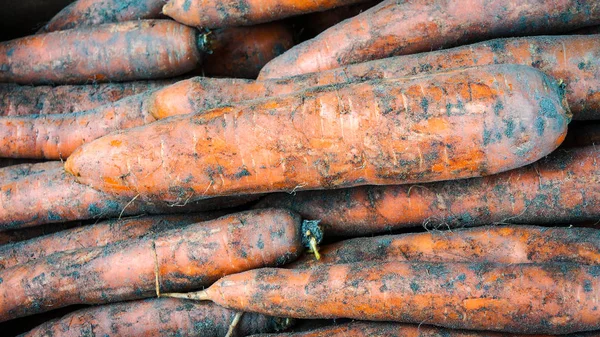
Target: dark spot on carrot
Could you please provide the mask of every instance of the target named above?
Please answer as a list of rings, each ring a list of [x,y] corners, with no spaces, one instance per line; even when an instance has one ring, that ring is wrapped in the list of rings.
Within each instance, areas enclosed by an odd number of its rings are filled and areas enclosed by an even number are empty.
[[[8,57],[12,57],[14,53],[15,49],[14,48],[10,48],[7,52],[6,54]]]
[[[506,47],[506,42],[503,40],[499,39],[488,42],[491,48],[491,50],[495,53],[504,52]]]
[[[428,112],[429,102],[427,98],[425,97],[423,97],[420,104],[425,113],[427,113]]]
[[[497,101],[494,106],[494,113],[497,115],[499,115],[500,111],[504,109],[504,106],[502,102],[501,101]]]
[[[540,116],[536,118],[535,123],[535,128],[537,132],[538,135],[543,135],[545,130],[545,120]]]
[[[505,128],[505,129],[504,133],[506,137],[511,138],[513,135],[515,129],[515,125],[513,120],[504,120]]]
[[[93,216],[98,215],[100,215],[102,212],[100,208],[94,204],[92,204],[88,206],[88,213]]]
[[[190,8],[191,4],[191,0],[185,0],[183,5],[182,7],[185,12],[188,12]]]
[[[420,289],[420,286],[415,282],[411,282],[410,286],[411,290],[415,293]]]
[[[235,178],[240,179],[243,177],[249,176],[251,175],[249,171],[244,167],[240,171],[235,174]]]
[[[52,212],[53,211],[49,211],[48,213],[48,217],[47,217],[49,221],[60,221],[62,219],[61,216],[57,214]]]
[[[486,128],[484,128],[483,135],[483,145],[486,146],[490,144],[491,142],[492,137],[492,132]]]
[[[591,282],[592,281],[586,280],[584,282],[584,291],[587,292],[592,292],[593,290]]]

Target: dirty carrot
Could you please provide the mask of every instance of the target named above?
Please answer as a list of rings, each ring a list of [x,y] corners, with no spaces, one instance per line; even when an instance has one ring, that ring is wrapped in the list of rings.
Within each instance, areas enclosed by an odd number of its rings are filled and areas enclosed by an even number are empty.
[[[266,197],[255,207],[282,207],[292,209],[308,219],[321,219],[320,225],[331,235],[356,236],[372,233],[379,233],[402,228],[423,226],[428,229],[441,229],[488,224],[534,223],[538,224],[573,223],[590,220],[596,222],[600,217],[600,190],[596,189],[600,175],[600,148],[590,146],[565,150],[558,150],[538,162],[526,167],[488,177],[428,184],[388,186],[369,186],[329,191],[315,191],[299,192],[294,195],[274,194]]]
[[[179,203],[168,203],[151,200],[146,200],[138,196],[127,198],[115,196],[98,191],[90,187],[77,183],[72,175],[66,173],[62,167],[24,176],[9,182],[0,182],[0,231],[16,229],[51,223],[88,219],[117,218],[127,216],[143,214],[160,214],[198,212],[241,205],[257,198],[253,196],[241,196],[207,199],[194,202],[183,200]]]
[[[224,277],[205,290],[188,294],[167,294],[163,295],[212,301],[227,308],[293,318],[346,318],[436,325],[449,328],[496,331],[532,334],[536,333],[561,334],[600,329],[600,309],[597,296],[600,288],[600,267],[569,263],[523,264],[396,262],[377,262],[318,266],[310,269],[291,269],[261,268]]]
[[[313,12],[322,11],[340,6],[367,1],[365,0],[319,0],[315,1],[281,0],[246,0],[242,1],[230,0],[169,0],[163,8],[163,13],[179,22],[192,26],[197,26],[205,28],[217,28],[252,25],[277,20],[296,15]]]
[[[289,211],[272,209],[256,212],[244,212],[225,216],[217,219],[101,247],[87,248],[60,253],[0,271],[0,322],[74,304],[98,304],[157,296],[164,292],[188,290],[208,285],[225,275],[259,267],[280,265],[290,262],[302,252],[305,238],[299,217]]]
[[[283,22],[275,22],[247,27],[235,27],[215,30],[211,32],[212,45],[211,43],[212,54],[206,55],[200,69],[194,72],[209,76],[255,79],[264,65],[290,48],[295,44],[291,28]]]
[[[55,253],[79,249],[103,246],[120,241],[139,238],[145,235],[149,235],[175,228],[182,227],[194,223],[213,219],[222,216],[225,212],[208,212],[180,215],[166,215],[134,217],[121,219],[111,219],[96,224],[92,224],[76,228],[68,229],[28,240],[0,246],[0,270],[48,256]]]
[[[132,197],[138,195],[167,201],[194,200],[201,197],[310,189],[329,189],[370,184],[400,184],[465,178],[493,174],[528,164],[544,156],[556,148],[564,139],[568,118],[557,83],[531,67],[512,65],[497,65],[403,79],[383,80],[315,88],[289,95],[249,102],[190,115],[178,116],[103,137],[80,147],[66,161],[65,168],[80,182],[106,192]]]
[[[528,335],[500,333],[450,329],[420,324],[407,324],[388,322],[377,322],[355,321],[350,323],[328,326],[313,330],[296,332],[287,332],[267,334],[256,334],[249,337],[345,337],[349,336],[358,337],[371,337],[375,336],[396,337],[503,337],[551,337],[552,335]],[[588,332],[565,335],[565,337],[593,337],[598,335],[597,332]]]
[[[55,170],[63,167],[65,165],[63,163],[56,161],[51,162],[31,163],[18,164],[0,168],[0,184],[5,184],[17,180],[26,176],[46,172],[44,171]]]
[[[582,27],[600,24],[600,5],[597,1],[559,0],[524,0],[517,3],[491,2],[484,0],[470,1],[468,6],[457,0],[409,1],[386,0],[378,5],[325,31],[314,38],[296,46],[267,64],[261,72],[260,79],[277,78],[332,69],[345,65],[398,55],[404,55],[440,49],[505,36],[536,35],[565,32]]]
[[[163,87],[176,82],[173,78],[168,80],[146,81],[119,83],[106,83],[83,85],[67,85],[54,87],[50,86],[22,86],[14,84],[0,84],[0,116],[15,116],[39,114],[58,114],[89,110],[121,99],[128,96]]]
[[[134,21],[142,19],[155,19],[160,17],[161,11],[166,0],[77,0],[66,7],[52,18],[39,32],[50,32],[71,29],[78,27],[93,26],[109,23],[113,23],[127,21]]]
[[[430,232],[355,238],[320,247],[321,260],[317,261],[309,254],[288,265],[289,268],[309,268],[321,264],[342,264],[360,262],[388,262],[395,261],[418,262],[490,262],[511,264],[520,263],[533,263],[566,262],[591,265],[600,264],[600,231],[588,228],[566,228],[562,227],[550,228],[519,225],[521,226],[488,226],[477,228]]]
[[[87,82],[101,82],[152,79],[170,77],[185,73],[197,67],[201,60],[206,47],[206,36],[194,29],[168,20],[145,20],[96,26],[30,36],[0,43],[0,82],[13,82],[21,84],[83,84]]]

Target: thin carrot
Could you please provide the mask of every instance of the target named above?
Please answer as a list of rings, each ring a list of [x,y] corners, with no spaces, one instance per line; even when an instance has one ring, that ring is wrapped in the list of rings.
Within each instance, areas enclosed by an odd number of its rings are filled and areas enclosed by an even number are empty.
[[[398,55],[404,55],[433,50],[505,36],[535,35],[565,32],[582,27],[600,24],[600,5],[597,1],[559,0],[522,0],[517,3],[495,2],[484,0],[472,0],[466,7],[463,1],[451,0],[409,1],[387,0],[372,8],[327,30],[314,38],[296,46],[272,61],[263,68],[260,78],[277,78],[332,69],[345,65]]]
[[[519,225],[521,226],[487,226],[478,228],[403,234],[355,238],[320,247],[321,260],[317,261],[312,256],[306,255],[286,267],[291,268],[309,268],[324,264],[341,264],[361,262],[390,262],[394,261],[417,262],[490,262],[511,264],[528,263],[570,262],[580,264],[595,265],[600,264],[600,230],[586,228],[549,228]]]
[[[323,227],[330,235],[355,236],[423,225],[426,229],[442,229],[495,223],[499,224],[530,223],[544,224],[559,223],[574,223],[587,220],[596,221],[600,218],[600,191],[594,188],[600,176],[600,148],[588,147],[558,150],[540,161],[529,166],[493,176],[460,181],[415,185],[383,186],[368,186],[332,191],[315,191],[299,192],[293,195],[275,194],[266,197],[254,207],[279,207],[291,209],[308,219],[320,219]]]
[[[225,212],[208,212],[182,215],[166,215],[134,217],[121,219],[111,219],[95,224],[69,229],[27,240],[0,246],[0,269],[6,269],[14,266],[45,257],[58,252],[62,252],[84,248],[99,247],[121,241],[133,239],[188,225],[194,223],[213,219],[222,216]]]
[[[264,266],[280,265],[295,259],[302,251],[304,236],[299,217],[287,211],[271,209],[257,212],[244,212],[225,216],[217,219],[101,247],[89,248],[54,254],[42,259],[0,271],[0,322],[74,304],[97,304],[144,298],[159,295],[164,292],[187,290],[210,284],[225,275]]]
[[[189,294],[164,294],[164,296],[178,296],[202,300],[210,300],[222,306],[241,311],[247,311],[294,318],[348,318],[436,325],[449,328],[496,331],[532,334],[562,334],[600,329],[600,308],[597,302],[597,291],[600,287],[599,265],[587,266],[569,263],[534,264],[447,263],[435,263],[377,262],[318,266],[310,269],[294,269],[261,268],[224,277],[205,290]]]
[[[371,184],[395,184],[457,179],[493,174],[531,163],[555,149],[564,139],[568,117],[556,83],[534,68],[514,65],[497,65],[403,79],[375,81],[315,88],[293,94],[173,118],[109,135],[80,147],[66,161],[65,168],[80,182],[106,192],[131,197],[137,195],[167,201],[194,200],[200,197],[314,189],[329,189]]]
[[[313,12],[321,11],[341,6],[360,2],[365,0],[282,0],[246,0],[242,1],[230,0],[169,0],[163,8],[163,13],[186,25],[208,28],[219,28],[252,25],[277,20],[296,15]]]
[[[142,336],[147,337],[162,337],[166,336],[189,337],[223,337],[236,312],[208,303],[194,303],[173,299],[162,298],[125,302],[93,307],[76,311],[65,316],[45,323],[20,336],[31,337],[53,336],[70,337],[93,336],[128,337]],[[244,336],[255,333],[278,331],[289,326],[290,319],[270,317],[258,314],[247,313],[242,318],[236,330],[236,336]]]
[[[103,25],[37,35],[0,43],[0,82],[13,82],[23,84],[82,84],[88,82],[98,82],[152,79],[176,76],[190,71],[200,63],[205,47],[205,37],[195,29],[166,20],[147,20]]]
[[[163,87],[176,82],[173,78],[168,80],[146,81],[119,83],[108,83],[85,85],[67,85],[54,87],[48,86],[21,86],[14,84],[0,84],[0,116],[15,116],[39,114],[51,114],[68,113],[93,109],[102,105],[116,101],[128,96]]]
[[[0,183],[0,231],[16,229],[51,223],[90,219],[117,218],[127,216],[143,214],[160,214],[198,212],[241,205],[255,199],[255,196],[239,196],[224,198],[216,198],[201,200],[194,202],[183,200],[179,203],[168,203],[145,199],[139,196],[129,197],[120,197],[100,192],[90,187],[77,183],[71,174],[66,173],[62,167],[23,176],[15,180]]]
[[[66,7],[52,18],[39,32],[50,32],[71,29],[78,27],[93,26],[102,24],[145,19],[155,19],[160,17],[161,11],[166,0],[77,0]]]
[[[18,164],[0,168],[0,183],[5,184],[22,178],[26,176],[45,172],[61,168],[65,165],[61,162],[53,161],[54,162],[31,163]]]

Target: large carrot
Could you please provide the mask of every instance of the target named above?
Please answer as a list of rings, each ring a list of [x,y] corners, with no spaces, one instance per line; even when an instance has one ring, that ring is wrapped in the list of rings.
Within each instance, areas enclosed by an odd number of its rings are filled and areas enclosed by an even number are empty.
[[[296,318],[345,318],[412,323],[424,323],[451,328],[526,333],[562,334],[600,329],[600,309],[597,295],[600,288],[600,269],[598,265],[590,266],[568,263],[536,264],[434,263],[378,262],[319,266],[301,270],[264,268],[226,276],[205,290],[189,294],[168,294],[164,296],[177,296],[208,300],[232,309]]]
[[[83,336],[94,337],[106,336],[115,337],[162,337],[166,336],[189,337],[224,337],[236,313],[231,310],[207,303],[192,303],[185,301],[164,298],[166,299],[152,299],[105,305],[79,310],[60,318],[45,323],[20,336],[23,337],[40,337],[44,336],[79,337]],[[265,316],[258,314],[246,313],[242,317],[235,331],[235,336],[244,336],[255,333],[278,331],[288,327],[290,320]]]
[[[161,78],[179,75],[194,69],[200,63],[205,47],[206,37],[194,29],[168,20],[148,20],[104,25],[37,35],[0,43],[0,82],[14,82],[24,84],[79,84],[88,82],[121,81]]]
[[[276,194],[265,197],[256,207],[283,207],[291,209],[310,219],[321,219],[321,224],[329,234],[350,236],[389,231],[395,229],[418,226],[429,228],[446,228],[498,223],[570,223],[589,220],[596,221],[600,218],[600,190],[596,188],[600,174],[600,148],[592,146],[558,151],[532,165],[494,176],[458,181],[417,185],[361,187],[334,191],[319,191],[299,192],[294,195]]]
[[[166,80],[128,82],[124,83],[108,83],[85,85],[67,85],[55,87],[47,86],[21,86],[14,84],[0,84],[0,116],[13,116],[39,114],[54,114],[90,110],[105,104],[119,100],[125,97],[166,86],[175,82],[177,80],[170,79]]]
[[[69,229],[27,240],[0,246],[0,269],[4,269],[48,256],[55,253],[85,248],[98,247],[125,240],[133,239],[202,221],[214,219],[224,214],[223,212],[207,212],[182,215],[167,215],[135,217],[122,219],[111,219],[95,224]]]
[[[221,108],[193,115],[178,116],[144,126],[109,135],[81,147],[66,161],[65,168],[80,182],[106,192],[132,197],[138,195],[169,201],[196,199],[201,197],[310,189],[328,189],[370,184],[395,184],[466,178],[497,173],[533,162],[556,148],[564,138],[568,120],[556,83],[533,68],[514,65],[499,65],[403,79],[375,81],[315,88],[287,96],[249,102],[244,105]]]
[[[533,263],[566,262],[591,265],[600,264],[600,230],[588,228],[549,228],[530,226],[488,226],[478,228],[455,230],[355,238],[324,246],[319,249],[321,257],[319,261],[308,255],[290,264],[288,268],[308,268],[323,264],[341,264],[361,262],[389,262],[394,261],[417,262],[491,262],[511,264],[520,263]]]
[[[290,48],[295,44],[291,28],[283,22],[275,22],[247,27],[236,27],[212,31],[212,54],[206,56],[201,68],[194,72],[212,76],[255,79],[264,65]]]
[[[160,17],[161,11],[166,0],[77,0],[65,8],[53,17],[40,31],[43,32],[50,32],[62,30],[72,29],[77,27],[92,26],[109,23],[128,21],[133,21],[141,19],[155,19]]]
[[[206,28],[217,28],[250,25],[272,21],[296,15],[313,12],[322,11],[344,5],[367,1],[365,0],[271,0],[245,0],[241,1],[233,0],[169,0],[163,9],[163,13],[182,23],[192,26],[198,26]]]
[[[89,248],[54,254],[42,259],[0,271],[0,322],[74,304],[93,304],[113,302],[155,296],[160,292],[191,289],[208,285],[225,275],[263,266],[281,265],[295,259],[302,251],[303,233],[299,217],[287,211],[274,209],[257,212],[246,212],[225,216],[217,219],[101,247]]]
[[[596,1],[560,0],[522,0],[517,3],[495,2],[484,0],[472,0],[466,5],[463,1],[453,0],[403,1],[387,0],[378,5],[327,30],[316,37],[294,47],[265,66],[261,73],[261,78],[276,78],[331,69],[350,64],[397,55],[404,55],[433,50],[504,36],[534,35],[564,32],[581,27],[600,24],[600,4]]]
[[[26,163],[8,166],[6,167],[0,168],[0,184],[5,184],[22,178],[26,176],[45,172],[50,171],[56,170],[63,167],[65,165],[63,163],[56,161],[51,162],[33,163]]]
[[[138,197],[129,198],[116,196],[100,192],[90,187],[77,183],[72,175],[66,173],[62,167],[24,176],[12,181],[0,183],[0,231],[22,228],[44,224],[78,220],[110,218],[142,214],[162,214],[204,211],[241,205],[256,198],[255,196],[239,196],[224,198],[215,198],[191,202],[184,200],[178,203],[168,203],[148,200]]]
[[[421,324],[407,324],[388,322],[375,322],[356,321],[349,323],[329,326],[320,328],[315,330],[296,332],[289,332],[253,335],[249,337],[345,337],[349,336],[358,337],[440,337],[541,337],[550,337],[551,335],[528,335],[473,331],[449,329]],[[593,337],[598,336],[598,332],[585,332],[581,333],[570,334],[564,337]]]

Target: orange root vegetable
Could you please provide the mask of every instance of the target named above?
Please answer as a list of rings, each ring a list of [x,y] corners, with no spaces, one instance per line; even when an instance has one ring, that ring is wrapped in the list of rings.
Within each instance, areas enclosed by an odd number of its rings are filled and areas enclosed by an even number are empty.
[[[22,84],[80,84],[91,82],[123,81],[162,78],[176,76],[190,71],[200,64],[205,47],[205,37],[195,29],[167,20],[148,20],[104,25],[36,35],[0,43],[0,82],[14,82]]]
[[[148,216],[120,219],[112,219],[98,223],[70,229],[11,244],[0,246],[0,269],[4,269],[45,257],[58,252],[62,252],[84,248],[98,247],[121,241],[139,238],[145,235],[149,235],[175,228],[182,227],[197,222],[210,220],[223,215],[223,212],[209,212],[181,215],[170,215]]]
[[[267,64],[261,72],[260,79],[277,78],[332,69],[345,65],[398,55],[404,55],[440,49],[497,37],[509,36],[532,35],[565,32],[576,28],[600,24],[600,3],[596,1],[560,0],[522,0],[517,3],[491,2],[484,0],[472,0],[467,4],[462,1],[451,0],[407,1],[387,0],[378,5],[325,31],[313,39],[301,43]]]
[[[577,147],[595,145],[600,145],[600,122],[585,121],[587,122],[581,122],[569,125],[567,136],[564,141],[562,145],[568,147]]]
[[[163,13],[184,24],[191,26],[197,26],[205,28],[218,28],[251,25],[277,20],[296,15],[325,10],[354,3],[363,2],[367,0],[309,0],[245,0],[241,1],[229,0],[169,0],[163,8]]]
[[[64,164],[56,161],[54,162],[30,163],[19,164],[0,168],[0,183],[5,184],[22,178],[26,176],[55,170],[63,168]]]
[[[66,113],[89,110],[121,99],[125,97],[166,86],[175,82],[175,80],[167,80],[129,82],[123,83],[107,83],[88,85],[68,85],[55,87],[47,86],[21,86],[13,84],[0,84],[0,116],[17,116],[39,114],[53,114]]]
[[[293,34],[289,26],[282,22],[276,22],[247,27],[238,27],[216,30],[211,33],[213,54],[206,55],[200,70],[202,75],[212,76],[255,79],[264,65],[290,48],[294,45]]]
[[[314,88],[293,94],[173,118],[109,135],[78,148],[64,166],[79,182],[109,193],[132,197],[136,195],[168,201],[194,200],[202,197],[311,189],[329,189],[371,184],[383,185],[457,179],[493,174],[531,163],[555,149],[563,141],[569,117],[562,105],[557,83],[531,67],[512,65],[498,65],[402,79],[386,80]]]
[[[588,220],[597,221],[600,217],[600,190],[594,188],[599,183],[600,171],[600,148],[591,146],[558,151],[532,165],[494,176],[458,181],[417,185],[389,186],[368,186],[332,191],[317,191],[299,192],[294,195],[282,194],[269,195],[259,202],[256,207],[279,207],[291,209],[309,219],[321,219],[320,225],[331,235],[356,236],[410,227],[423,226],[429,229],[458,227],[489,224],[532,223],[542,224],[579,222]]]
[[[226,309],[210,303],[194,303],[173,299],[160,298],[111,304],[79,310],[58,319],[47,322],[20,336],[23,337],[33,337],[52,336],[71,337],[92,336],[133,337],[137,336],[154,337],[174,336],[183,337],[224,337],[236,313],[232,310]],[[237,327],[235,336],[245,336],[249,334],[281,330],[289,326],[289,320],[265,316],[258,314],[246,313],[242,317]]]
[[[39,32],[50,32],[71,29],[78,27],[93,26],[109,23],[113,23],[127,21],[134,21],[142,19],[155,19],[160,17],[161,11],[165,1],[160,0],[77,0],[65,8],[53,17]]]
[[[129,198],[115,196],[101,192],[76,182],[72,175],[66,173],[62,167],[30,175],[0,184],[0,231],[16,229],[51,223],[55,223],[78,220],[110,218],[142,214],[160,214],[194,212],[198,212],[236,206],[255,200],[256,196],[240,196],[200,200],[196,202],[190,202],[183,200],[179,203],[169,203],[147,200],[136,196]]]
[[[188,290],[208,285],[225,275],[255,268],[285,264],[293,260],[302,252],[304,238],[299,217],[287,211],[271,209],[257,212],[243,212],[222,217],[217,219],[101,247],[87,248],[54,254],[42,259],[0,271],[0,322],[74,304],[97,304],[144,298],[158,295],[162,292]]]
[[[590,266],[568,263],[534,264],[444,263],[379,262],[319,266],[309,269],[298,270],[267,268],[248,271],[224,277],[205,290],[196,293],[171,295],[211,301],[231,309],[295,318],[349,318],[380,321],[395,321],[407,323],[423,323],[451,328],[534,334],[561,334],[600,329],[600,309],[597,296],[600,285],[600,269],[598,265]]]
[[[529,226],[487,226],[485,227],[447,231],[436,231],[430,232],[355,238],[320,247],[319,252],[323,258],[317,261],[309,254],[287,266],[291,268],[309,268],[324,264],[341,264],[363,262],[490,262],[511,264],[522,263],[534,263],[567,262],[590,265],[600,264],[600,231],[588,228],[549,228]]]
[[[356,321],[349,323],[336,325],[320,328],[315,330],[299,332],[289,332],[266,334],[256,334],[249,337],[346,337],[350,336],[357,337],[372,337],[376,336],[383,337],[480,337],[551,337],[551,335],[528,335],[473,331],[450,329],[420,324],[416,325],[388,322],[377,322]],[[598,336],[598,332],[596,332],[570,334],[564,337],[594,337]]]

